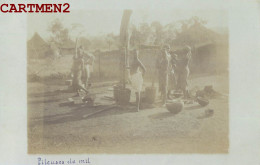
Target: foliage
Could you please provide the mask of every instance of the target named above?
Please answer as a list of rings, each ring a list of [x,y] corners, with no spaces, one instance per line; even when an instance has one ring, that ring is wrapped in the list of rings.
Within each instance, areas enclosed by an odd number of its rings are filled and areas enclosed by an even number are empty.
[[[53,20],[50,24],[48,28],[48,31],[52,33],[51,34],[50,42],[52,42],[58,47],[60,47],[70,39],[69,34],[69,29],[64,27],[64,26],[60,20],[58,19],[54,19],[56,20]]]
[[[195,45],[203,43],[208,42],[214,41],[218,36],[217,33],[214,32],[207,28],[206,27],[207,22],[197,17],[193,17],[191,18],[186,20],[182,20],[168,24],[164,26],[159,23],[161,22],[155,21],[150,24],[146,23],[142,23],[138,26],[133,25],[132,31],[132,35],[130,40],[130,44],[135,47],[136,46],[142,44],[159,45],[168,44],[172,46],[174,46]]]
[[[194,46],[203,43],[212,42],[218,38],[218,34],[214,32],[206,27],[207,21],[204,20],[197,17],[191,17],[190,19],[182,20],[163,25],[158,21],[150,22],[152,23],[143,22],[137,25],[132,24],[130,28],[130,47],[137,47],[142,44],[153,45],[160,45],[168,44],[174,47],[182,47],[186,45]],[[99,35],[95,36],[87,36],[82,34],[82,30],[78,35],[73,37],[79,37],[79,41],[81,45],[83,45],[86,50],[91,51],[101,50],[105,51],[118,49],[119,45],[119,36],[112,33]],[[50,42],[59,48],[65,43],[69,43],[70,37],[75,29],[80,28],[85,30],[85,28],[80,25],[73,24],[71,29],[64,27],[63,23],[58,19],[57,19],[50,23],[48,30],[51,34]]]

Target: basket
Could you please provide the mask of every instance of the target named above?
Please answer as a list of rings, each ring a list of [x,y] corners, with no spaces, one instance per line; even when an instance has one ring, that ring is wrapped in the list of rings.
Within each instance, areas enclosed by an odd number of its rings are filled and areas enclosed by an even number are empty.
[[[123,87],[118,86],[114,86],[114,98],[117,104],[118,103],[120,105],[125,105],[129,103],[131,94],[131,90],[127,88],[123,89],[121,88]]]

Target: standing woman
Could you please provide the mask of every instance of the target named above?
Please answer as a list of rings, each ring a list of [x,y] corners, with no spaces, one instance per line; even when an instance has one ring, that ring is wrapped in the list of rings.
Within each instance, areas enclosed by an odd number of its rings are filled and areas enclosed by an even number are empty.
[[[131,84],[136,95],[136,100],[137,112],[139,111],[140,103],[140,94],[142,89],[143,81],[143,74],[145,74],[146,70],[145,66],[143,65],[138,56],[139,55],[139,51],[137,50],[134,51],[133,61],[130,67],[130,78]],[[139,70],[142,69],[142,72]]]
[[[159,91],[161,92],[162,102],[163,106],[165,106],[167,98],[168,84],[168,77],[170,69],[170,58],[171,58],[169,53],[170,47],[169,45],[164,45],[161,51],[160,52],[159,58],[157,60],[157,65],[159,80]]]
[[[177,77],[177,72],[176,68],[177,60],[177,55],[175,54],[171,54],[170,64],[168,65],[170,65],[169,68],[170,68],[169,71],[168,86],[167,99],[172,99],[170,95],[171,95],[171,91],[174,90],[176,90],[176,86],[177,82],[176,83]]]
[[[189,68],[189,64],[191,57],[191,48],[188,46],[185,47],[185,52],[182,58],[181,56],[181,59],[178,59],[178,85],[177,83],[178,88],[182,90],[184,95],[184,98],[188,98],[189,97],[188,84],[188,79],[190,72]]]
[[[73,65],[71,71],[72,69],[73,77],[72,85],[74,89],[75,90],[76,90],[78,95],[79,95],[79,91],[82,90],[86,92],[84,93],[88,93],[88,92],[84,87],[82,81],[82,75],[84,67],[83,50],[84,49],[80,46],[77,51],[76,55],[73,58]]]
[[[91,82],[90,84],[89,81],[91,75],[93,71],[94,62],[95,58],[93,55],[93,54],[86,52],[86,53],[84,52],[85,57],[84,62],[84,66],[83,70],[82,81],[84,85],[85,89],[86,88],[91,86]]]

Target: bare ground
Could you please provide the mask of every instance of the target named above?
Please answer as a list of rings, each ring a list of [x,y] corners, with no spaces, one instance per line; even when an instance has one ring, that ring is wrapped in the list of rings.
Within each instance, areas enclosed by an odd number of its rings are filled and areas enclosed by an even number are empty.
[[[149,105],[143,104],[140,112],[135,112],[135,106],[130,106],[122,107],[114,106],[114,102],[104,98],[104,96],[112,96],[112,91],[107,89],[112,88],[112,83],[95,83],[91,93],[97,93],[96,106],[92,107],[85,105],[59,106],[60,103],[65,101],[76,94],[63,92],[66,86],[54,85],[48,85],[40,83],[28,83],[28,154],[55,154],[102,153],[126,154],[133,153],[139,154],[160,153],[228,153],[229,143],[228,136],[229,130],[228,91],[228,74],[223,75],[201,76],[195,76],[190,80],[191,88],[202,88],[206,85],[212,85],[215,90],[223,94],[217,98],[211,99],[210,104],[206,107],[202,107],[196,103],[185,106],[184,110],[177,114],[172,114],[165,108],[161,107],[157,104],[153,105]],[[214,115],[206,115],[205,110],[209,108],[214,110]],[[134,103],[134,95],[130,100]],[[149,86],[150,82],[144,85]],[[99,111],[107,109],[101,112]]]

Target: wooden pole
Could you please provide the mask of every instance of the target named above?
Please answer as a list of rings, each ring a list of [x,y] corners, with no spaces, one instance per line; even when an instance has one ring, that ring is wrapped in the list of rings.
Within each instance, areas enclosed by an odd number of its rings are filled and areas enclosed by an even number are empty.
[[[126,59],[127,55],[127,47],[125,47],[124,50],[125,50],[124,53],[124,61],[123,74],[123,89],[125,89],[126,85],[126,69],[127,57]]]
[[[128,31],[130,19],[132,12],[131,10],[124,10],[124,11],[121,22],[120,33],[120,37],[121,47],[124,52],[122,55],[123,56],[122,60],[123,66],[122,77],[123,89],[125,89],[126,83],[126,66],[128,62],[128,53],[127,55],[128,50],[129,36]]]
[[[99,62],[98,66],[99,64],[99,81],[101,78],[101,66],[100,62],[101,64],[100,60],[101,62],[100,52],[98,55],[99,59],[98,64]]]

